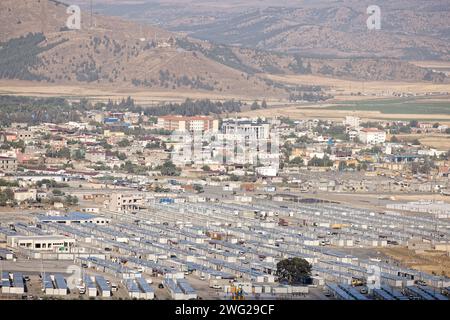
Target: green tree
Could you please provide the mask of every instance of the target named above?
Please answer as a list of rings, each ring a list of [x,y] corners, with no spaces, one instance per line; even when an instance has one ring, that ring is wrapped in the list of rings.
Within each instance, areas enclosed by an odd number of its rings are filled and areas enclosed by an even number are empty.
[[[410,123],[410,127],[417,128],[419,124],[417,120],[411,120]]]
[[[171,161],[166,161],[163,165],[158,168],[158,170],[160,170],[162,175],[165,176],[178,176],[181,174],[181,170]]]
[[[304,164],[304,162],[302,158],[300,157],[297,157],[293,158],[290,162],[289,161],[290,165],[300,166]]]
[[[266,100],[263,100],[261,106],[262,109],[267,109],[268,107]]]
[[[130,142],[126,139],[122,139],[124,140],[119,141],[117,144],[119,147],[124,148],[129,146],[130,144]]]
[[[195,184],[193,187],[196,192],[199,193],[203,193],[204,191],[204,189],[201,185]]]
[[[63,193],[62,191],[58,189],[55,189],[52,191],[53,195],[58,196],[60,196],[64,195],[64,191]]]
[[[260,109],[260,108],[259,104],[255,101],[251,106],[251,110],[256,110]]]
[[[15,202],[14,201],[14,193],[11,188],[10,190],[9,188],[2,191],[0,191],[0,206],[5,206],[9,203]]]
[[[289,284],[306,283],[309,278],[310,279],[312,266],[305,259],[297,257],[286,259],[281,261],[277,263],[277,275],[280,281],[287,281]]]

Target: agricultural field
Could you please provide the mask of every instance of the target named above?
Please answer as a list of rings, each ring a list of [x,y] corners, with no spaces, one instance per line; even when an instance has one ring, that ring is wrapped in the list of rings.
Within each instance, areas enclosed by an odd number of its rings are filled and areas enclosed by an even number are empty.
[[[388,99],[376,100],[354,101],[343,101],[324,108],[326,109],[333,110],[360,111],[364,111],[379,112],[383,114],[403,114],[407,115],[414,114],[423,114],[450,115],[450,97],[443,98],[431,98],[408,98]]]

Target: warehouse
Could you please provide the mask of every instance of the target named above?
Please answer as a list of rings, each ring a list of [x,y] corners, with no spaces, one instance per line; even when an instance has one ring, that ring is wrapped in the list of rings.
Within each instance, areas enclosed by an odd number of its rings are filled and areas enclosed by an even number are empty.
[[[41,236],[21,236],[15,235],[13,236],[7,236],[7,242],[10,247],[13,247],[40,251],[67,252],[75,245],[75,239],[62,236],[55,235]]]
[[[93,215],[88,213],[77,212],[73,212],[63,216],[39,216],[38,219],[40,223],[54,223],[70,225],[71,224],[82,224],[86,223],[98,225],[104,225],[110,223],[110,219]]]

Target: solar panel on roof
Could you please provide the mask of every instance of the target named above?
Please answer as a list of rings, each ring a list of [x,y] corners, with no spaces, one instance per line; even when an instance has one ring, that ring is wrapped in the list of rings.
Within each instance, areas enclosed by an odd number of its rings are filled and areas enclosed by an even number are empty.
[[[95,281],[101,290],[101,291],[105,292],[110,291],[110,288],[105,279],[101,276],[96,276],[95,279]]]
[[[342,299],[347,300],[356,300],[346,292],[339,287],[338,285],[331,283],[332,284],[327,284],[327,286],[331,291]]]
[[[46,274],[43,279],[43,287],[46,289],[53,289],[53,283],[49,275],[47,274]]]
[[[169,289],[175,293],[183,293],[180,287],[171,279],[167,279],[169,278],[165,279],[166,286],[170,288]]]
[[[58,289],[67,289],[67,284],[65,279],[62,275],[58,274],[56,275],[55,276],[55,283]]]
[[[133,279],[127,279],[125,282],[126,287],[128,291],[133,293],[140,292],[140,291],[137,285]]]
[[[425,292],[414,286],[405,287],[415,295],[425,300],[434,300],[434,297]]]
[[[432,296],[437,300],[448,300],[448,298],[443,295],[435,290],[425,287],[417,287],[421,290],[425,292],[431,296]]]
[[[13,286],[19,288],[25,287],[24,286],[23,273],[14,273],[13,276]]]
[[[92,288],[90,289],[96,288],[95,285],[95,284],[92,280],[90,276],[85,276],[84,279],[84,281],[86,288]]]
[[[141,277],[142,278],[137,278],[136,281],[138,284],[141,290],[145,293],[151,293],[155,291],[151,288],[151,287],[146,281],[145,279]]]
[[[1,280],[4,281],[8,280],[9,282],[9,273],[4,271],[4,272],[1,273]]]
[[[395,300],[395,298],[391,295],[389,294],[385,291],[381,289],[374,289],[373,291],[376,296],[380,297],[384,300]]]
[[[186,280],[178,280],[177,283],[181,289],[185,294],[192,294],[196,293],[196,292]]]

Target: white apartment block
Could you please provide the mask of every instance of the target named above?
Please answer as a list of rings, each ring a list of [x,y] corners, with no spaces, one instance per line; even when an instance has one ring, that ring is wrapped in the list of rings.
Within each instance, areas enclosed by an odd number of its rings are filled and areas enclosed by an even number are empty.
[[[385,142],[386,140],[386,135],[385,131],[377,129],[378,128],[365,128],[361,130],[360,131],[358,137],[362,143],[374,145],[377,144],[381,144]]]
[[[269,139],[270,135],[270,126],[268,123],[255,121],[246,119],[230,119],[224,121],[222,126],[222,130],[224,134],[242,136],[246,138],[253,139]]]
[[[119,193],[115,193],[110,196],[110,200],[108,209],[112,211],[119,212],[128,212],[138,210],[140,209],[144,202],[144,197],[140,194],[135,194],[127,193],[123,194]]]
[[[344,126],[345,126],[349,127],[353,129],[358,128],[360,127],[360,123],[361,119],[359,117],[351,116],[346,116],[345,120],[343,122]]]

